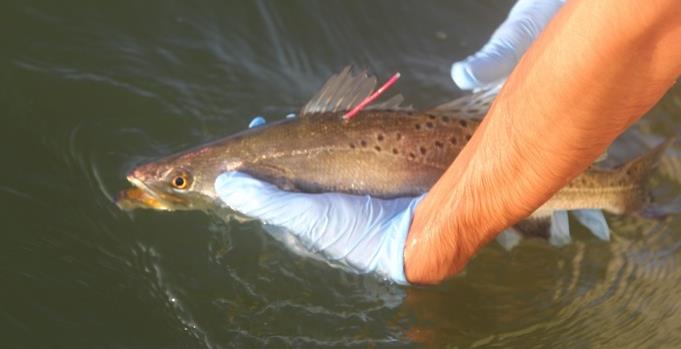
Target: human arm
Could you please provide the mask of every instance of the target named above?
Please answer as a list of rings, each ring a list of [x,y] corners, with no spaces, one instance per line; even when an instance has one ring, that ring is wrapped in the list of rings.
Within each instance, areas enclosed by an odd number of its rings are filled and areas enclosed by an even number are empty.
[[[461,270],[478,249],[502,230],[527,216],[596,159],[615,138],[653,106],[672,85],[681,72],[681,9],[675,0],[656,0],[643,3],[633,0],[605,0],[601,1],[571,0],[565,5],[524,56],[507,81],[482,124],[460,155],[417,207],[405,246],[404,257],[407,280],[413,283],[435,283]]]

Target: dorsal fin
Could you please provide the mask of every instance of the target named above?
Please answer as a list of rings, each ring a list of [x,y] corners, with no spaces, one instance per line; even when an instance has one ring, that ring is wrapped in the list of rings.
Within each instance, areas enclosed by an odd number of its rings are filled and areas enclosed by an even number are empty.
[[[497,86],[470,94],[440,105],[428,111],[431,113],[440,114],[455,114],[460,117],[470,119],[480,120],[485,116],[494,99],[495,99],[502,85],[497,85]]]
[[[301,117],[312,113],[348,111],[361,102],[373,92],[377,83],[376,77],[368,75],[365,70],[356,75],[353,75],[352,67],[347,65],[340,73],[332,75],[323,86],[302,109],[300,113]],[[367,109],[398,109],[399,105],[403,98],[399,94],[384,102],[370,105]]]
[[[373,104],[365,108],[365,110],[413,110],[413,107],[411,105],[407,106],[403,106],[400,104],[404,101],[404,97],[400,94],[398,94],[385,101]]]

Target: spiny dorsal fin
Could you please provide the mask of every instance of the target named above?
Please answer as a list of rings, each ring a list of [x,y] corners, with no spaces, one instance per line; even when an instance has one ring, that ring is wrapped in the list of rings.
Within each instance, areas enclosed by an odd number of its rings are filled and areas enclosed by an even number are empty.
[[[323,86],[302,109],[300,113],[301,116],[313,113],[346,111],[350,110],[370,95],[375,89],[377,82],[376,77],[368,75],[365,71],[353,76],[352,66],[346,66],[340,73],[332,75]],[[384,102],[371,105],[365,109],[398,109],[399,105],[402,100],[402,96],[397,95]]]
[[[454,100],[438,106],[429,111],[430,113],[441,114],[454,114],[463,118],[478,120],[482,119],[486,114],[494,99],[497,95],[502,85],[497,85],[497,86],[477,92],[458,98]]]

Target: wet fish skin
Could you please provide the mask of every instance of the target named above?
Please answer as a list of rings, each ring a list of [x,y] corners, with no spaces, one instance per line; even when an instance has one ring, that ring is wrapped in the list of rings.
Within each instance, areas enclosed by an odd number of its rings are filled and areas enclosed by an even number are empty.
[[[461,150],[480,122],[458,119],[452,117],[402,111],[363,111],[350,124],[343,121],[340,113],[319,113],[299,118],[283,120],[245,131],[188,151],[139,166],[129,173],[128,180],[162,202],[176,201],[168,206],[177,209],[193,209],[213,205],[216,197],[213,185],[218,175],[226,171],[239,170],[260,179],[271,182],[284,189],[311,192],[333,191],[357,194],[367,194],[384,198],[419,195],[429,189]],[[182,173],[190,174],[191,182],[186,190],[178,190],[171,185],[172,179]]]
[[[366,111],[350,122],[342,122],[340,114],[327,114],[309,115],[289,123],[287,128],[279,127],[264,131],[261,140],[274,151],[262,151],[256,160],[241,166],[239,170],[287,189],[308,192],[324,192],[331,191],[355,194],[368,194],[378,197],[387,198],[418,195],[428,190],[451,163],[471,136],[479,122],[437,116],[432,114],[396,111]],[[272,147],[272,138],[277,139]]]
[[[614,168],[606,169],[593,166],[579,175],[571,181],[542,206],[533,213],[532,217],[546,217],[556,210],[599,209],[618,215],[642,211],[650,202],[651,197],[648,188],[649,179],[665,151],[675,142],[675,138],[669,138],[652,149]]]

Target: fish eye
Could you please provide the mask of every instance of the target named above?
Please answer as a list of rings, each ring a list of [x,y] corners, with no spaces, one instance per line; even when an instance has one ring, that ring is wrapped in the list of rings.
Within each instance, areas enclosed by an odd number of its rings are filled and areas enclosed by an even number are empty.
[[[183,190],[185,189],[189,186],[190,182],[190,178],[188,174],[186,173],[180,173],[172,178],[171,182],[171,186],[176,189]]]

